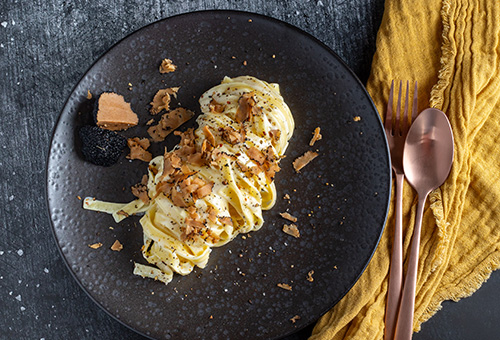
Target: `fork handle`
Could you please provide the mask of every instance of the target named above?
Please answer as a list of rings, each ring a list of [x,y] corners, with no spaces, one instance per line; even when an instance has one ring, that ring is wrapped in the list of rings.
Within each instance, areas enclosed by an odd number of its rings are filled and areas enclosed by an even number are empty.
[[[387,302],[386,306],[384,340],[393,340],[400,301],[403,277],[403,266],[402,243],[402,204],[403,190],[404,174],[395,174],[395,219],[394,236],[393,240],[389,279]]]
[[[417,207],[415,226],[413,234],[407,271],[405,279],[400,305],[396,327],[395,336],[394,340],[410,340],[412,337],[415,300],[415,295],[417,276],[419,255],[420,239],[422,220],[425,203],[428,193],[419,196]]]

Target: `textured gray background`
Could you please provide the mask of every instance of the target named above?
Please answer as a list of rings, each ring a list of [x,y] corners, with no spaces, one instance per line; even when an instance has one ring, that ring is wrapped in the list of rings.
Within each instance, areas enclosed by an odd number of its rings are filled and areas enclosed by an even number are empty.
[[[0,339],[144,339],[99,309],[78,286],[63,263],[50,230],[45,201],[45,162],[52,130],[60,110],[73,87],[88,67],[102,54],[121,38],[147,24],[175,14],[204,9],[234,9],[252,11],[286,21],[312,34],[339,54],[362,80],[366,83],[375,46],[375,37],[383,12],[383,0],[289,1],[242,0],[172,1],[75,1],[49,0],[26,1],[2,0],[0,6],[0,149]],[[500,275],[497,271],[488,282],[473,296],[458,303],[445,302],[443,310],[423,326],[423,330],[413,338],[418,340],[433,339],[497,339],[500,329],[496,320],[500,312]],[[305,339],[311,331],[310,327],[288,339]]]

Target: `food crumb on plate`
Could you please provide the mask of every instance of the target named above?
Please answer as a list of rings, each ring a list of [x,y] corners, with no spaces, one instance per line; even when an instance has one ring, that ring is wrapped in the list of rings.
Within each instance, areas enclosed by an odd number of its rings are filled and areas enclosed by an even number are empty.
[[[87,246],[93,249],[97,249],[101,247],[102,247],[102,243],[98,242],[99,243],[90,244]]]
[[[314,274],[314,270],[312,270],[308,272],[307,277],[307,281],[312,282],[314,281],[314,279],[312,275]]]
[[[309,143],[310,146],[313,146],[315,142],[320,140],[322,139],[322,135],[320,133],[320,127],[316,127],[313,133],[313,136]]]
[[[159,72],[163,74],[165,73],[169,73],[174,72],[177,68],[177,67],[173,62],[171,59],[166,58],[162,60],[159,68]]]
[[[110,249],[114,251],[118,251],[118,252],[122,250],[123,249],[123,245],[117,240],[115,240],[115,241],[111,247]]]
[[[292,290],[292,286],[288,285],[290,284],[283,283],[279,283],[276,285],[280,288],[290,291]]]
[[[293,166],[296,172],[298,172],[308,164],[315,158],[318,156],[318,152],[307,151],[301,156],[300,156],[293,161]]]
[[[293,323],[295,323],[300,319],[300,316],[298,315],[296,315],[289,320]]]
[[[288,220],[292,222],[297,222],[297,217],[296,217],[292,215],[287,212],[283,212],[285,213],[280,213],[281,217],[283,217],[283,218]]]
[[[283,227],[283,232],[296,238],[298,238],[300,237],[300,233],[297,226],[294,224],[289,224],[291,225],[284,224]]]

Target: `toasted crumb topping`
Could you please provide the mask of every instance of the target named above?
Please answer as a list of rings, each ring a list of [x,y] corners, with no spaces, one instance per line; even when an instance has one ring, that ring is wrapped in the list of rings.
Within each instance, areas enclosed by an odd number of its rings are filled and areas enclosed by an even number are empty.
[[[296,238],[298,238],[300,237],[300,233],[297,226],[294,224],[284,224],[283,228],[283,232]]]
[[[296,315],[289,320],[293,323],[295,323],[300,319],[300,316],[298,315]]]
[[[172,60],[166,58],[162,60],[159,68],[159,72],[163,74],[166,73],[168,73],[176,71],[177,67],[177,66],[173,64]]]
[[[111,247],[110,249],[114,251],[118,251],[118,252],[122,250],[123,249],[123,245],[117,240],[115,240],[115,241]]]
[[[87,94],[86,98],[90,100],[91,98],[92,100],[92,95],[89,89],[87,92]]]
[[[298,172],[303,168],[310,162],[319,155],[318,154],[317,152],[307,151],[305,154],[299,157],[293,162],[293,166],[296,171],[297,172]]]
[[[356,116],[352,119],[356,122],[357,122],[361,120],[361,117],[360,116]]]
[[[316,127],[313,133],[313,136],[309,144],[311,146],[313,146],[315,142],[322,139],[322,135],[320,133],[320,127]]]
[[[150,147],[150,141],[146,138],[141,138],[136,137],[127,139],[127,144],[130,149],[130,152],[127,158],[132,160],[136,159],[141,160],[148,163],[152,159],[152,155],[149,151],[145,151]]]
[[[292,222],[297,222],[297,218],[293,216],[287,212],[283,212],[285,213],[280,213],[281,216],[286,219]]]

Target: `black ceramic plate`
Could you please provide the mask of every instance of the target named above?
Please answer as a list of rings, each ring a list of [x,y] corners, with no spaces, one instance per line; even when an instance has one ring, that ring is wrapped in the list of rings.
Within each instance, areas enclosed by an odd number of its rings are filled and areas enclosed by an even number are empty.
[[[334,53],[311,36],[285,23],[255,14],[229,11],[206,11],[175,16],[145,27],[122,40],[97,61],[77,84],[64,107],[54,132],[47,167],[47,195],[54,233],[63,256],[74,277],[94,301],[115,318],[144,335],[160,339],[210,339],[243,338],[260,339],[277,338],[290,334],[314,321],[338,302],[354,284],[371,258],[383,229],[389,200],[391,176],[387,145],[377,112],[362,84]],[[96,166],[82,160],[76,130],[91,121],[93,100],[87,100],[87,90],[94,94],[110,90],[122,94],[140,118],[140,125],[122,133],[126,136],[147,136],[145,124],[151,117],[148,113],[148,105],[157,89],[181,85],[178,103],[199,113],[197,100],[204,91],[219,83],[226,76],[251,75],[280,85],[282,93],[293,113],[297,127],[275,181],[279,197],[274,208],[264,213],[265,223],[261,229],[213,251],[207,267],[184,277],[177,275],[169,285],[133,276],[133,261],[144,262],[141,256],[142,235],[138,217],[132,217],[116,225],[109,215],[83,210],[79,197],[94,196],[100,199],[125,203],[133,199],[129,187],[139,181],[146,170],[146,163],[127,160],[124,155],[118,163],[108,168]],[[278,214],[285,211],[297,216],[301,237],[296,239],[281,232],[284,221]],[[319,156],[298,175],[292,168],[291,161],[308,150],[318,150]],[[160,74],[157,69],[162,58],[171,58],[179,67],[174,73]],[[155,154],[177,143],[177,137],[171,135],[165,142],[152,148]],[[324,137],[311,148],[308,144],[314,129],[319,126]],[[110,247],[117,238],[125,246],[121,252],[110,251]],[[104,246],[95,250],[87,246],[100,241]],[[291,291],[277,287],[281,282],[292,286]],[[291,200],[281,199],[287,193]],[[312,283],[307,279],[312,270]]]

